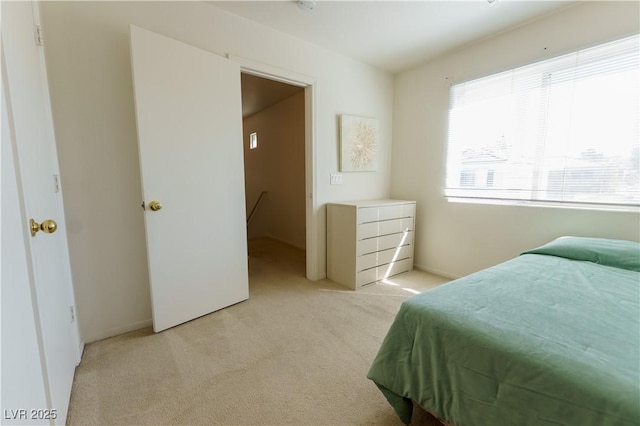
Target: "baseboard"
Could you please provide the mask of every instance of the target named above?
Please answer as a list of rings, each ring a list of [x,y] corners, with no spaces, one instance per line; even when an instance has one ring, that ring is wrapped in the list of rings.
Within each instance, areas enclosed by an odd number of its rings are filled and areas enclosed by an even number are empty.
[[[147,320],[141,321],[129,324],[125,326],[121,327],[114,328],[97,334],[86,339],[86,344],[90,343],[133,331],[152,326],[153,325],[152,318]]]
[[[414,264],[414,268],[419,270],[425,272],[441,276],[447,278],[452,279],[456,279],[461,278],[461,276],[453,274],[433,268],[422,266],[423,265]]]
[[[78,351],[79,357],[78,355],[78,360],[76,364],[76,367],[81,362],[85,346],[85,343],[83,339],[80,339],[79,344]]]
[[[310,279],[312,281],[316,281],[323,280],[327,278],[327,274],[325,273],[320,273],[315,279],[307,278]]]

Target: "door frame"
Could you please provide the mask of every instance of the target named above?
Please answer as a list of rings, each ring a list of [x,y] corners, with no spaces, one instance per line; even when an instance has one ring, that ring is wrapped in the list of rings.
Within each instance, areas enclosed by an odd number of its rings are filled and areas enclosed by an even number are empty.
[[[317,186],[315,160],[316,156],[315,149],[315,122],[316,79],[312,77],[292,71],[227,53],[227,58],[239,64],[240,72],[304,88],[305,100],[305,196],[306,236],[305,240],[306,248],[306,278],[313,281],[319,280],[325,277],[319,272],[318,228],[316,212],[317,208],[315,197]]]

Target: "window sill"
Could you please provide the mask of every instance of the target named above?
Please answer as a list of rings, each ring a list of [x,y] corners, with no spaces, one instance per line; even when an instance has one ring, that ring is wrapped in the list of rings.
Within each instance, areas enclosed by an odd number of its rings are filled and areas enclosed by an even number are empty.
[[[558,209],[602,211],[613,212],[623,212],[640,213],[640,206],[620,205],[593,204],[583,203],[551,202],[523,200],[508,200],[498,199],[476,198],[445,197],[448,202],[470,204],[499,205],[508,206],[531,207],[554,208]]]

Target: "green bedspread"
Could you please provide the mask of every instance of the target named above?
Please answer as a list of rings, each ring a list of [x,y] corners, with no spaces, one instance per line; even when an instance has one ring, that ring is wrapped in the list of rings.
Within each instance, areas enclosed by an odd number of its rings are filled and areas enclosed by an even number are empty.
[[[460,279],[413,297],[404,302],[367,375],[380,388],[403,422],[409,423],[412,412],[412,400],[440,418],[457,426],[478,425],[640,425],[640,363],[639,352],[640,328],[640,244],[620,241],[570,238],[563,238],[504,263]],[[601,249],[610,254],[600,257]],[[612,245],[614,254],[604,246]]]

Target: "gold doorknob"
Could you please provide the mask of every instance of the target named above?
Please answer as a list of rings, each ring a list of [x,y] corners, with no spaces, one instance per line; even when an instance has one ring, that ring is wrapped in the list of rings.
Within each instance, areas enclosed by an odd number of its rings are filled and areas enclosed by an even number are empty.
[[[148,206],[153,211],[158,211],[162,209],[162,204],[158,201],[151,201]]]
[[[57,229],[57,223],[53,220],[46,220],[39,224],[32,219],[30,219],[30,227],[31,237],[35,236],[37,232],[41,230],[45,233],[49,234],[55,232]]]

